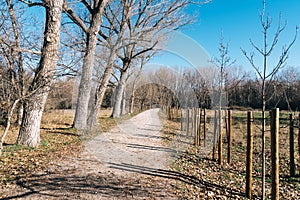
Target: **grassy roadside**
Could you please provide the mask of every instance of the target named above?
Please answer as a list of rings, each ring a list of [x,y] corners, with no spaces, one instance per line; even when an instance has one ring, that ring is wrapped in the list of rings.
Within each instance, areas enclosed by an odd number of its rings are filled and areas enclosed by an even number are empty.
[[[40,146],[36,148],[30,148],[21,146],[15,144],[17,139],[18,130],[16,127],[12,127],[6,138],[3,152],[0,156],[0,190],[4,188],[14,188],[17,182],[18,177],[30,176],[41,170],[45,170],[52,161],[67,156],[74,156],[80,153],[83,149],[82,141],[95,136],[95,133],[87,137],[82,137],[76,130],[72,128],[72,122],[74,114],[72,110],[51,110],[44,113],[41,128],[41,137]],[[137,115],[127,115],[116,120],[117,119],[110,118],[111,110],[102,110],[100,113],[99,119],[101,131],[106,132],[123,120],[129,119],[132,116]],[[0,131],[1,133],[5,127],[0,127]]]
[[[197,147],[189,145],[175,161],[171,169],[182,175],[181,181],[178,181],[177,188],[177,193],[180,199],[245,199],[246,149],[246,125],[245,120],[246,112],[234,112],[234,122],[233,129],[234,134],[233,149],[233,156],[231,165],[226,163],[227,142],[225,136],[223,139],[224,162],[222,166],[217,162],[212,160],[211,149],[210,145]],[[282,120],[280,132],[280,198],[285,199],[297,199],[300,195],[300,177],[293,178],[289,177],[289,150],[288,141],[289,137],[288,132],[287,120]],[[258,123],[254,127],[255,134],[254,139],[253,170],[253,198],[256,199],[260,197],[261,185],[261,142],[259,124],[259,119]],[[268,131],[266,139],[266,146],[267,150],[266,155],[266,170],[267,174],[266,179],[266,195],[269,200],[271,193],[271,179],[270,172],[271,168],[270,151],[270,139]],[[185,133],[180,133],[180,123],[175,121],[165,120],[163,132],[167,135],[173,135],[177,134],[176,139],[179,137],[184,138]],[[297,168],[296,174],[300,174],[299,156],[296,158]],[[281,118],[287,118],[288,114],[282,114]],[[254,116],[259,118],[259,113]]]

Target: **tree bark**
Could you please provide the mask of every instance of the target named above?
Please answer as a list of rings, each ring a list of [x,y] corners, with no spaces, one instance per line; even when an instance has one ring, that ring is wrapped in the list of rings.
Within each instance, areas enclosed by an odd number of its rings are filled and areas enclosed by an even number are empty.
[[[126,74],[125,72],[121,72],[121,74],[119,82],[116,88],[114,101],[113,108],[112,117],[115,118],[120,117],[121,113],[121,108],[123,93],[125,86],[126,78]]]
[[[36,71],[35,76],[30,86],[29,91],[30,97],[25,101],[23,118],[21,125],[17,142],[19,144],[34,147],[38,146],[40,141],[40,127],[42,115],[51,84],[52,83],[56,65],[58,58],[58,54],[60,39],[60,33],[61,19],[63,0],[44,0],[46,11],[46,20],[44,36],[44,41],[42,50],[42,54],[38,69]]]
[[[23,59],[22,52],[18,50],[17,55],[18,74],[18,78],[17,85],[15,82],[14,85],[18,88],[18,92],[19,98],[21,98],[25,95],[24,92],[24,78]],[[16,49],[21,49],[20,41],[19,37],[18,22],[16,18],[14,8],[14,4],[13,0],[11,0],[8,2],[8,7],[11,21],[14,35]],[[23,102],[19,103],[18,112],[17,124],[20,126],[22,121],[23,111]]]
[[[97,87],[97,90],[95,94],[94,100],[92,104],[88,119],[88,128],[90,129],[97,128],[98,124],[98,114],[102,104],[109,80],[113,69],[113,64],[115,60],[116,56],[115,48],[118,46],[114,46],[113,49],[111,49],[108,62],[103,75],[100,83]]]
[[[123,94],[123,95],[121,103],[121,115],[123,115],[127,114],[126,109],[126,89],[124,85]]]
[[[274,200],[279,200],[279,108],[276,108],[271,111],[270,110],[270,114],[271,138],[271,167],[272,165],[271,172],[272,182],[271,199]]]
[[[135,87],[133,87],[133,89],[130,99],[129,112],[131,115],[134,111],[134,107],[135,95]]]
[[[1,154],[2,149],[3,151],[3,146],[4,140],[7,134],[11,124],[11,119],[13,115],[13,113],[17,105],[20,100],[21,99],[17,99],[13,104],[8,114],[6,125],[5,129],[2,135],[0,143],[0,156]]]
[[[89,102],[92,83],[92,75],[94,67],[94,61],[99,29],[102,22],[102,16],[105,4],[106,4],[107,0],[99,1],[97,5],[95,5],[94,12],[92,15],[91,24],[87,32],[86,47],[85,56],[84,54],[82,69],[81,77],[79,87],[77,103],[75,115],[74,120],[73,127],[79,130],[83,130],[87,128],[88,112],[88,108]]]
[[[252,199],[252,182],[253,160],[253,116],[252,112],[249,111],[247,114],[247,148],[246,167],[246,197],[250,199]]]

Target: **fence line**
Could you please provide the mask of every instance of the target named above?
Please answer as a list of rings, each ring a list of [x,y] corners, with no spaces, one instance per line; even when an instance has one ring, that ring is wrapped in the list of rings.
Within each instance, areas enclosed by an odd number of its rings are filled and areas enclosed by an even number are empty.
[[[194,108],[180,109],[163,108],[169,119],[175,119],[180,121],[180,130],[190,137],[193,137],[194,141],[194,145],[206,147],[207,133],[208,128],[207,125],[207,109]],[[231,110],[225,111],[225,118],[222,117],[222,110],[214,110],[213,114],[209,118],[211,122],[213,138],[212,153],[212,159],[221,164],[223,163],[223,130],[225,130],[227,140],[227,162],[231,164],[233,155],[232,153],[233,127],[232,129],[233,119],[233,114]],[[272,171],[271,175],[272,179],[272,199],[279,199],[279,152],[278,135],[280,127],[279,124],[279,109],[275,109],[270,112],[271,138],[271,151]],[[289,124],[284,127],[289,127],[289,153],[290,160],[289,165],[291,178],[296,176],[295,152],[300,156],[300,113],[297,118],[292,114],[289,115]],[[251,111],[247,113],[247,138],[246,183],[246,196],[251,199],[252,195],[252,172],[253,136],[254,117]],[[297,138],[296,142],[298,143],[298,154],[295,150],[295,137]],[[296,129],[298,133],[296,137],[295,133]]]
[[[248,112],[247,115],[247,150],[246,169],[246,196],[247,198],[252,199],[252,171],[253,163],[252,165],[253,153],[253,117],[252,112]]]
[[[279,109],[273,109],[270,114],[271,118],[271,152],[272,170],[271,174],[272,176],[272,200],[279,200]]]

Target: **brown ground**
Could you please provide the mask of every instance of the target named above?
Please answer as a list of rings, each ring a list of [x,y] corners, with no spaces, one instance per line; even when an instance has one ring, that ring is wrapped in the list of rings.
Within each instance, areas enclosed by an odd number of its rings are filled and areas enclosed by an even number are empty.
[[[245,196],[246,174],[247,125],[247,120],[246,116],[247,112],[243,111],[233,111],[233,136],[232,159],[231,163],[227,165],[227,139],[225,133],[223,139],[223,165],[219,165],[217,161],[212,161],[212,144],[209,144],[209,139],[206,140],[206,144],[205,148],[202,141],[200,147],[191,146],[177,159],[173,165],[176,170],[189,176],[191,181],[180,185],[179,198],[186,199],[247,199]],[[280,119],[279,140],[279,175],[280,179],[279,190],[280,199],[287,199],[296,200],[300,199],[300,154],[295,151],[296,177],[290,177],[289,166],[289,113],[281,111]],[[253,199],[261,199],[261,145],[260,112],[254,112],[254,139],[253,143],[254,147],[253,154]],[[267,126],[266,139],[266,199],[271,199],[271,167],[270,128],[271,127]],[[213,121],[208,119],[208,136],[212,134]],[[298,127],[295,133],[295,150],[299,150],[298,141]],[[173,127],[179,127],[180,123],[175,123]],[[207,149],[208,154],[203,153],[203,149]],[[266,124],[269,125],[268,119]]]
[[[234,134],[232,164],[226,164],[226,137],[224,137],[224,162],[222,166],[211,159],[212,139],[212,126],[210,121],[208,127],[208,132],[205,148],[202,143],[200,147],[191,146],[193,139],[184,132],[180,132],[180,123],[176,120],[164,120],[164,128],[159,132],[162,126],[158,118],[149,113],[144,113],[141,120],[138,116],[122,123],[108,118],[100,118],[103,130],[108,130],[113,126],[117,126],[107,133],[102,133],[98,135],[93,135],[92,139],[85,138],[83,147],[75,131],[69,128],[71,122],[63,122],[58,118],[48,124],[44,121],[42,129],[42,144],[38,149],[22,148],[12,145],[13,141],[8,140],[4,154],[0,159],[0,199],[245,199],[245,180],[246,126],[244,117],[245,113],[235,113],[233,130]],[[300,193],[300,177],[289,177],[288,125],[286,121],[282,122],[280,132],[280,199],[299,199]],[[260,145],[259,120],[256,119],[254,143],[253,190],[254,199],[260,199]],[[270,180],[270,139],[267,135],[267,165],[266,188],[267,198],[270,198],[271,191]],[[300,175],[299,156],[296,152],[296,174]],[[176,162],[169,166],[172,160]],[[59,127],[52,127],[54,123]]]
[[[110,131],[99,135],[90,140],[85,141],[83,151],[78,155],[73,155],[52,160],[48,167],[30,176],[20,175],[16,176],[16,184],[7,184],[10,186],[2,188],[2,199],[110,199],[177,199],[175,192],[176,183],[175,179],[181,175],[169,170],[171,156],[176,154],[175,150],[167,147],[163,141],[164,138],[161,133],[162,125],[157,114],[159,110],[151,110],[140,114],[127,121],[120,123]]]

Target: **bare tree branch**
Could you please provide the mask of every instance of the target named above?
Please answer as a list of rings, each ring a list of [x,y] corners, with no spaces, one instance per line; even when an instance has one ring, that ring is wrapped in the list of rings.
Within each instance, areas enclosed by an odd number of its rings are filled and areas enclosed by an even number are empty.
[[[68,6],[68,2],[66,1],[65,1],[63,6],[63,10],[70,19],[76,24],[86,33],[88,32],[88,28],[86,26],[84,22],[80,17],[76,15],[72,9]]]
[[[262,73],[261,72],[258,67],[257,68],[254,62],[254,57],[253,59],[254,55],[252,54],[251,53],[250,58],[249,56],[245,50],[241,48],[241,50],[251,65],[255,70],[261,79],[263,79]]]
[[[32,2],[29,0],[28,1],[24,0],[18,0],[21,2],[29,6],[29,7],[38,6],[43,6],[44,8],[45,4],[46,3],[38,2]]]
[[[92,7],[90,5],[86,0],[81,0],[81,1],[91,14],[92,13],[94,12]]]

